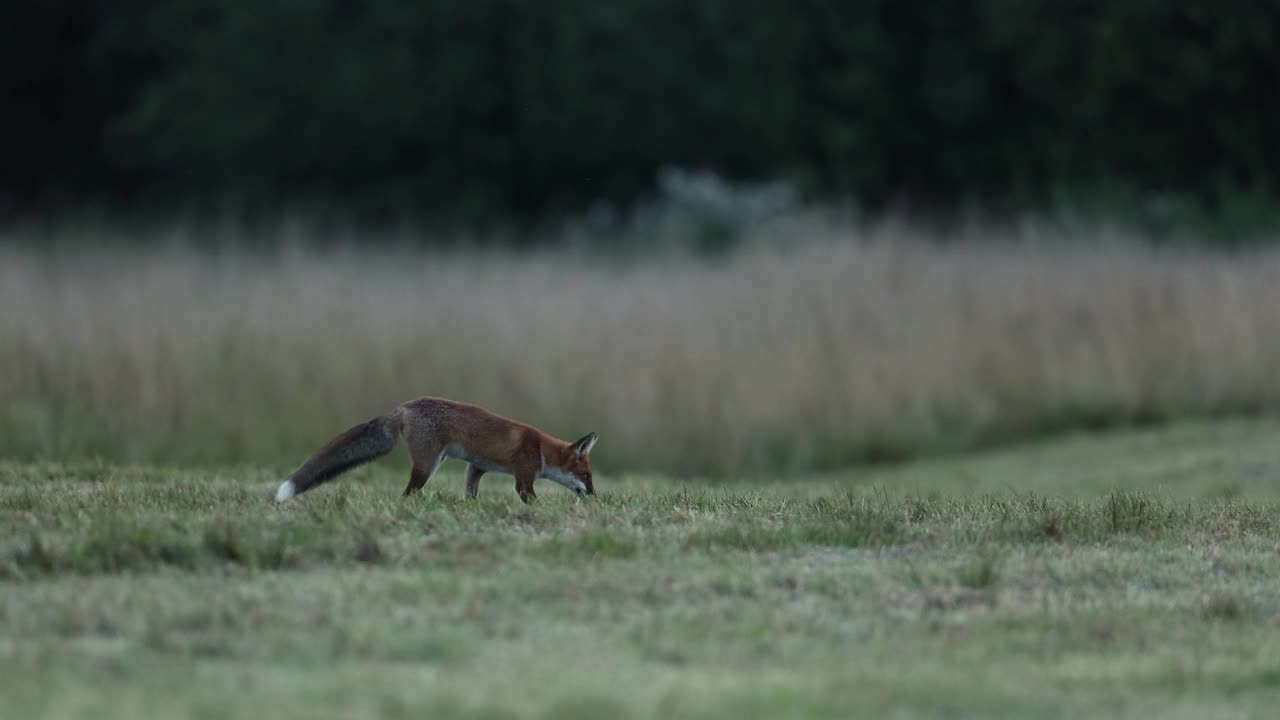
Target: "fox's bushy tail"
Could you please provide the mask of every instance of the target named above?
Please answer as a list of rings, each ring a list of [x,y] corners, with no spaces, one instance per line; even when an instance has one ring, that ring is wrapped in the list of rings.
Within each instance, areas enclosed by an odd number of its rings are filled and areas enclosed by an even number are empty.
[[[281,502],[330,480],[351,469],[387,454],[393,449],[400,435],[401,420],[398,412],[376,418],[351,428],[333,439],[318,451],[281,484],[275,498],[277,502]]]

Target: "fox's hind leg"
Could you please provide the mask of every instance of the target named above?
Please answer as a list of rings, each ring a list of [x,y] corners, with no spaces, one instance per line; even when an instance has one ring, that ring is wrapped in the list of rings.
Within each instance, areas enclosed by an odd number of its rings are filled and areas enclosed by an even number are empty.
[[[415,457],[409,480],[402,496],[406,497],[421,490],[435,473],[446,458],[446,454],[443,448],[435,454],[434,459],[428,460],[431,464],[429,469],[425,469],[419,462],[419,458]]]
[[[466,473],[466,496],[470,498],[476,498],[478,494],[479,481],[486,472],[478,468],[473,464],[469,464]]]

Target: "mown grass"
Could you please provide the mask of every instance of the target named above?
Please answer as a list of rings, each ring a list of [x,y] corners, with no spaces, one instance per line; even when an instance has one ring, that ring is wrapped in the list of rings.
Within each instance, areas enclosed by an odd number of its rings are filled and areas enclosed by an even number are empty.
[[[447,466],[422,497],[399,499],[403,478],[394,464],[376,465],[283,506],[269,502],[277,478],[268,469],[219,467],[182,469],[104,464],[0,464],[0,716],[7,717],[596,717],[1270,717],[1280,686],[1280,423],[1262,421],[1180,425],[1161,430],[1080,437],[971,456],[869,468],[794,482],[705,483],[600,472],[598,500],[584,502],[548,486],[534,505],[521,505],[505,478],[487,479],[477,500],[465,500],[459,469]]]
[[[1121,427],[1197,417],[1250,414],[1279,408],[1280,251],[1261,249],[1242,255],[1152,248],[1128,237],[1070,237],[1029,226],[1012,231],[962,229],[942,238],[897,223],[862,229],[801,216],[752,230],[743,250],[711,262],[667,253],[626,260],[561,249],[525,253],[421,251],[368,238],[347,238],[330,252],[292,248],[290,233],[260,239],[271,251],[194,249],[223,246],[200,230],[175,232],[172,246],[90,251],[110,244],[92,235],[57,236],[0,250],[0,454],[24,459],[106,457],[119,461],[296,464],[339,431],[415,396],[434,394],[475,402],[566,437],[599,432],[598,457],[615,468],[730,477],[810,472],[870,460],[895,460],[1089,428]]]

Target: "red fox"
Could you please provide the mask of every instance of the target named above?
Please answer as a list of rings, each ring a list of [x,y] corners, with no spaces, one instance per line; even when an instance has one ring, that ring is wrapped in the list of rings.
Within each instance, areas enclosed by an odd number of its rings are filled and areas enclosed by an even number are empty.
[[[424,397],[401,404],[391,412],[351,428],[327,443],[280,485],[275,498],[280,503],[332,479],[346,471],[390,453],[401,434],[405,437],[413,464],[403,497],[421,490],[447,457],[469,462],[466,474],[466,496],[476,497],[481,477],[489,471],[514,475],[517,495],[526,503],[536,497],[532,484],[536,478],[547,478],[582,496],[594,495],[589,455],[598,438],[594,431],[569,444],[531,426],[492,413],[474,405],[433,397]]]

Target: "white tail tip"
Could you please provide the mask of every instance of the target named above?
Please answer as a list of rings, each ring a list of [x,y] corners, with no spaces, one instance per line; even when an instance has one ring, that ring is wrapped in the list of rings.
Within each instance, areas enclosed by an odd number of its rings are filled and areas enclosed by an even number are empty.
[[[276,502],[283,502],[291,498],[297,494],[296,487],[292,480],[287,480],[280,485],[275,497]]]

